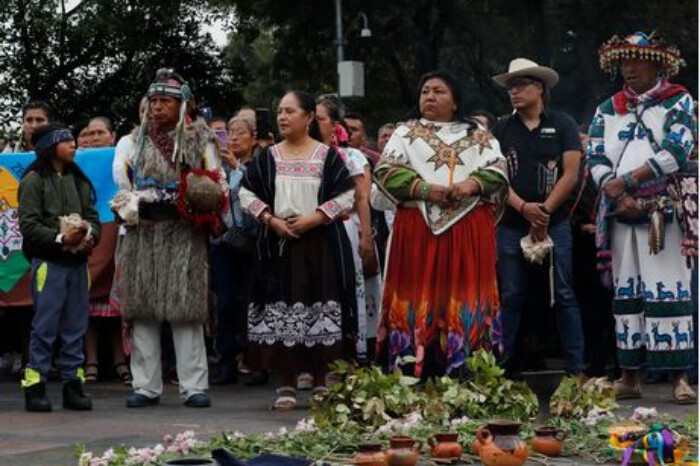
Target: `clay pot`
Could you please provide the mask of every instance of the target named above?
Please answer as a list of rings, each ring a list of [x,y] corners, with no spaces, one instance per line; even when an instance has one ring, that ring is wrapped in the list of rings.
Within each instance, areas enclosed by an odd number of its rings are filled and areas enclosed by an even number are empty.
[[[520,466],[528,459],[528,449],[526,444],[519,436],[520,422],[506,420],[490,421],[486,426],[477,430],[477,439],[479,442],[478,452],[483,463],[487,466]]]
[[[532,440],[532,446],[533,450],[547,456],[558,456],[561,452],[563,448],[563,442],[567,436],[567,432],[552,426],[543,426],[535,429],[535,435]]]
[[[370,466],[387,466],[387,454],[382,451],[382,444],[362,444],[358,446],[358,453],[355,455],[353,463],[357,465]]]
[[[480,442],[478,436],[472,443],[470,446],[470,450],[472,454],[478,456],[479,454],[481,442]]]
[[[431,436],[428,440],[430,447],[432,458],[451,459],[461,458],[463,451],[462,445],[458,441],[459,435],[456,433],[441,433]]]
[[[387,462],[388,466],[413,466],[417,464],[420,454],[420,449],[423,443],[407,436],[397,436],[390,438],[390,448],[387,453],[388,458]]]

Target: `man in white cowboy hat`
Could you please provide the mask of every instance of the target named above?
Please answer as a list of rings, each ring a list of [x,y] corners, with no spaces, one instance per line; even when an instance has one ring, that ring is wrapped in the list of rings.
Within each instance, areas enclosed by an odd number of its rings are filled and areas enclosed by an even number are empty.
[[[677,74],[682,61],[678,50],[666,44],[656,35],[637,32],[623,39],[615,36],[599,49],[601,69],[613,74],[619,70],[624,81],[624,88],[599,106],[590,126],[587,154],[592,176],[602,193],[597,222],[597,241],[599,261],[607,259],[602,265],[611,265],[615,296],[613,303],[619,364],[623,370],[621,378],[614,383],[618,398],[641,398],[640,368],[664,369],[672,372],[673,400],[679,404],[695,403],[697,396],[688,384],[686,370],[692,366],[694,358],[693,308],[690,293],[690,270],[681,254],[682,231],[678,221],[677,194],[669,189],[673,175],[679,171],[693,151],[695,134],[692,97],[684,87],[669,83],[668,77]],[[686,191],[685,181],[691,183],[690,191],[697,195],[697,177],[680,182],[681,191]],[[697,236],[697,216],[693,215],[688,227]]]
[[[552,296],[556,309],[559,338],[567,360],[566,372],[576,376],[582,372],[584,344],[580,312],[573,289],[572,276],[572,235],[567,213],[563,205],[577,182],[582,147],[575,122],[569,115],[546,108],[548,92],[560,80],[557,72],[525,58],[516,58],[510,62],[508,72],[493,77],[494,81],[507,89],[514,112],[496,124],[494,134],[508,160],[511,186],[507,209],[498,229],[498,270],[500,282],[506,369],[511,373],[516,369],[514,358],[517,335],[529,288],[533,285],[521,244],[525,236],[530,243],[553,242],[552,267],[555,272],[550,284]]]

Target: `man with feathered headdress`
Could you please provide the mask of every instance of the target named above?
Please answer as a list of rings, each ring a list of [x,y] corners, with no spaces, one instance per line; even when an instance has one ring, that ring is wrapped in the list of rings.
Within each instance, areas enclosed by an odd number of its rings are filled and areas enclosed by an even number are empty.
[[[641,398],[639,370],[643,367],[673,371],[673,400],[681,405],[695,402],[696,395],[688,384],[685,371],[691,367],[694,357],[692,307],[690,296],[690,273],[681,254],[681,230],[676,219],[679,214],[673,190],[669,188],[671,176],[679,171],[693,150],[695,131],[693,120],[693,101],[686,88],[669,82],[668,78],[677,74],[682,63],[679,51],[655,35],[637,32],[622,39],[615,36],[599,49],[601,69],[614,74],[619,70],[624,80],[624,88],[599,106],[590,127],[587,154],[593,178],[602,191],[597,223],[597,240],[600,269],[609,275],[615,288],[614,310],[619,363],[624,372],[615,387],[618,398]]]
[[[158,403],[162,390],[160,338],[162,322],[169,322],[172,329],[180,391],[188,407],[209,407],[210,401],[205,391],[208,387],[208,372],[203,325],[207,317],[209,285],[208,258],[208,234],[218,228],[219,217],[227,204],[225,183],[214,135],[201,118],[191,122],[188,112],[194,105],[190,88],[181,76],[169,70],[160,70],[147,92],[148,100],[142,123],[134,138],[135,146],[125,163],[115,167],[115,179],[120,180],[120,191],[112,202],[112,207],[124,221],[127,230],[119,249],[117,261],[123,318],[133,321],[133,351],[131,359],[134,392],[126,399],[127,407],[142,407]]]

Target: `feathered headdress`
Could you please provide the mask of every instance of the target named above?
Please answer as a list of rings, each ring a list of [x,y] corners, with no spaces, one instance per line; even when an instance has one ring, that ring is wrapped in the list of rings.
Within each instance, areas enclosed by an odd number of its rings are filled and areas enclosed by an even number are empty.
[[[163,68],[157,71],[155,80],[149,87],[146,96],[149,99],[154,96],[167,96],[180,100],[179,117],[175,132],[174,145],[171,162],[174,164],[178,164],[182,163],[182,149],[184,145],[188,103],[193,97],[192,93],[188,85],[183,78],[171,70]],[[141,123],[138,135],[137,146],[138,150],[137,159],[140,155],[144,146],[148,127],[148,117],[150,109],[150,104],[147,100],[145,111],[141,114]]]

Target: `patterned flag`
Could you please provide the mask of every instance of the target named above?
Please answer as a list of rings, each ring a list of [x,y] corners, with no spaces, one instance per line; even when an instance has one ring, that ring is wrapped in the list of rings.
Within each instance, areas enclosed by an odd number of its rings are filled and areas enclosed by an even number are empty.
[[[18,202],[17,193],[20,180],[27,167],[35,158],[33,151],[28,153],[0,154],[0,306],[31,305],[29,282],[29,264],[22,252],[22,239],[19,228]],[[113,268],[113,259],[118,229],[108,203],[116,195],[117,188],[112,177],[112,163],[114,156],[114,148],[101,148],[80,150],[76,154],[76,161],[93,183],[97,193],[97,208],[102,224],[102,239],[90,258],[90,269],[92,280],[91,297],[103,297],[108,295],[112,280]]]

